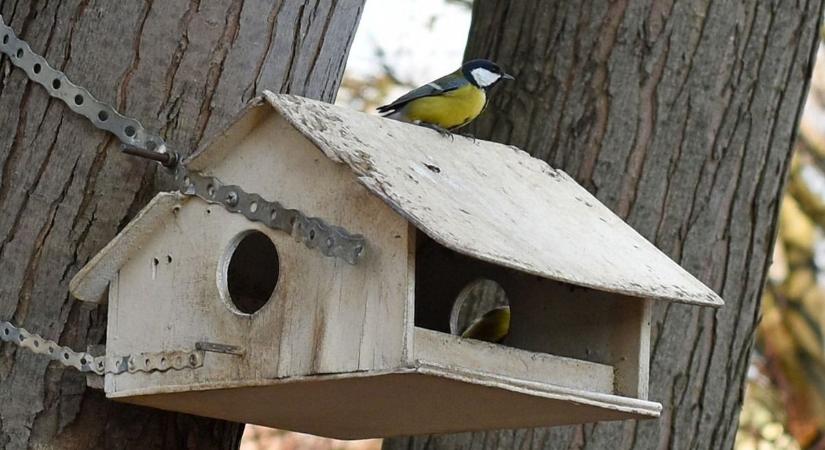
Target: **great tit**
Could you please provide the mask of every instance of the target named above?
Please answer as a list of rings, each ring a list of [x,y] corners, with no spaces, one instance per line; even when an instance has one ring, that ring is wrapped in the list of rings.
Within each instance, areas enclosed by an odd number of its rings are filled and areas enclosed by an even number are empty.
[[[386,117],[431,128],[445,135],[467,124],[480,115],[487,105],[489,90],[503,79],[514,80],[514,76],[504,73],[500,67],[491,61],[483,59],[476,59],[465,62],[457,71],[410,91],[393,102],[378,108],[379,113]]]
[[[500,343],[509,333],[510,327],[510,306],[500,306],[489,311],[468,326],[461,335],[464,338],[469,338],[496,343]]]

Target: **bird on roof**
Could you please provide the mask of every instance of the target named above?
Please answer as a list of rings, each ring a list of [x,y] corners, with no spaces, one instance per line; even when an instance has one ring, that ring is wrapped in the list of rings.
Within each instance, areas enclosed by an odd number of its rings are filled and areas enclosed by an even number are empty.
[[[433,129],[446,136],[451,136],[453,131],[471,122],[481,114],[487,105],[490,89],[503,79],[514,80],[514,77],[504,72],[497,64],[485,59],[475,59],[466,62],[456,71],[427,84],[412,90],[391,103],[377,108],[384,117],[420,125]]]

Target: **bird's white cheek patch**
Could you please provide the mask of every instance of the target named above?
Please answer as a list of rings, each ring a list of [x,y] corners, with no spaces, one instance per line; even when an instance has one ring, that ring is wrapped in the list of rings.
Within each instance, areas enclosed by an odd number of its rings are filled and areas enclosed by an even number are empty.
[[[472,69],[471,74],[476,82],[476,84],[482,87],[485,87],[493,84],[500,79],[501,75],[492,72],[486,69],[482,68],[477,68],[473,70]]]

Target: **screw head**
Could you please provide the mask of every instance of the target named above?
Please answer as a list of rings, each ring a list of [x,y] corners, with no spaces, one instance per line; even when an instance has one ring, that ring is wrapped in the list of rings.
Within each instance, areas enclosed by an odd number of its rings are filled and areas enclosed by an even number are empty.
[[[238,195],[235,191],[230,191],[226,196],[225,200],[224,201],[226,205],[231,206],[236,206],[238,202]]]

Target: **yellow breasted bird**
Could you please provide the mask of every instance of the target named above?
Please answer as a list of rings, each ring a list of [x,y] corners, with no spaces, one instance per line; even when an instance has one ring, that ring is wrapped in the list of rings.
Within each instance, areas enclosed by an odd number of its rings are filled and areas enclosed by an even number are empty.
[[[460,335],[464,338],[469,338],[496,343],[500,343],[509,333],[510,327],[510,306],[500,306],[489,311],[469,325]]]
[[[407,93],[390,104],[379,107],[378,111],[385,117],[428,127],[447,135],[478,117],[487,105],[489,90],[502,79],[515,80],[512,76],[503,72],[499,66],[489,60],[476,59],[465,62],[459,70],[413,90]]]

